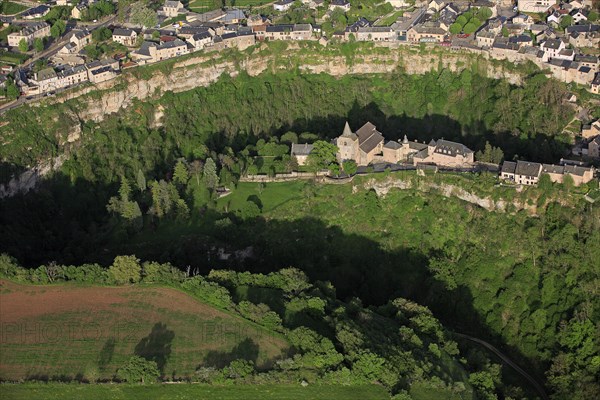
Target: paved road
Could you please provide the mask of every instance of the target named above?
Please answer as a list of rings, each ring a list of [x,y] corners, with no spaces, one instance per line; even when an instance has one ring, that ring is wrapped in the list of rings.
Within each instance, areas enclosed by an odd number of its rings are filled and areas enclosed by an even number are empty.
[[[483,346],[496,355],[506,364],[512,368],[518,373],[528,380],[544,400],[550,400],[544,389],[542,385],[537,382],[534,378],[510,359],[502,353],[495,347],[489,343],[478,338],[463,334],[454,332],[455,335],[477,343]]]

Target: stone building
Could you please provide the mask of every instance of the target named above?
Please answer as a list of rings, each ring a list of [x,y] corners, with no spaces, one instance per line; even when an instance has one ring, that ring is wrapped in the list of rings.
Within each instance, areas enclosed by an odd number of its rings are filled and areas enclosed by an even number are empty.
[[[428,146],[424,143],[420,143],[416,141],[409,141],[405,134],[403,141],[399,143],[395,141],[388,141],[383,147],[383,160],[386,162],[395,164],[401,162],[412,162],[412,156],[420,151],[424,150]]]
[[[437,141],[431,140],[427,147],[417,153],[413,157],[414,166],[420,163],[425,163],[434,164],[439,166],[463,168],[471,166],[474,162],[474,152],[463,144],[441,139]]]
[[[298,165],[301,166],[306,165],[308,156],[311,152],[313,148],[313,144],[298,144],[292,143],[291,150],[291,156],[296,158]]]
[[[588,144],[588,156],[592,158],[599,159],[600,157],[600,136],[596,136],[595,138],[591,140]]]
[[[338,161],[353,160],[360,166],[366,166],[373,162],[376,156],[382,153],[383,147],[384,137],[371,122],[366,123],[354,133],[351,130],[348,123],[346,122],[342,135],[335,139],[335,143],[339,150],[337,155]]]
[[[537,184],[542,174],[547,174],[550,178],[552,182],[562,183],[566,174],[572,177],[575,187],[593,180],[594,173],[594,169],[584,167],[577,165],[563,165],[543,164],[518,160],[517,163],[508,161],[503,163],[500,175],[502,179],[525,185],[533,185]]]
[[[506,161],[502,164],[501,175],[502,179],[514,182],[518,184],[531,185],[537,184],[542,168],[542,164],[533,162],[521,161],[514,162]]]
[[[112,34],[112,40],[123,45],[127,47],[134,47],[137,43],[137,32],[133,30],[129,29],[119,28],[115,28]]]

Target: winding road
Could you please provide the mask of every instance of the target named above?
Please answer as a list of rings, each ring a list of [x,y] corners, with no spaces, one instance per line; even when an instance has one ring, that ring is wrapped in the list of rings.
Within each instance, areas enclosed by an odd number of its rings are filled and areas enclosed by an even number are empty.
[[[480,339],[467,335],[455,332],[452,332],[457,336],[472,341],[481,345],[493,353],[497,356],[506,364],[512,368],[521,375],[529,381],[544,400],[549,400],[549,397],[546,393],[542,385],[538,383],[535,379],[524,370],[516,364],[510,359],[502,353],[495,347],[489,343]]]

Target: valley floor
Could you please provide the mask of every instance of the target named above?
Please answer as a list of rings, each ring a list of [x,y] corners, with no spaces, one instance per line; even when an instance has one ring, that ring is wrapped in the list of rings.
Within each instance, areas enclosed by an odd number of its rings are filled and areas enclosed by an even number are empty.
[[[112,400],[122,399],[135,400],[207,399],[216,400],[268,400],[273,399],[282,400],[323,399],[334,400],[338,399],[349,400],[370,400],[389,399],[389,395],[383,387],[374,385],[364,386],[312,386],[303,387],[299,385],[248,385],[214,386],[191,384],[132,385],[110,384],[94,385],[72,384],[8,384],[0,386],[0,398],[16,400],[24,399],[31,400],[41,399],[45,400],[93,399]]]

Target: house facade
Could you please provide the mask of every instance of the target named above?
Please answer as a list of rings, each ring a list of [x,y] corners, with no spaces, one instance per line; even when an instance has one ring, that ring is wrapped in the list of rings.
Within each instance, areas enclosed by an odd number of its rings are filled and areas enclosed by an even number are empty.
[[[542,168],[542,164],[520,160],[516,162],[505,161],[502,166],[501,173],[501,178],[508,181],[511,181],[518,184],[529,185],[533,185],[537,184]]]
[[[407,32],[407,37],[409,42],[436,43],[440,43],[444,41],[447,31],[441,27],[439,23],[431,22],[426,22],[428,23],[412,26]]]
[[[313,148],[313,144],[298,144],[292,143],[291,150],[291,157],[296,159],[299,166],[304,166],[307,162],[308,156],[311,152]]]
[[[293,6],[294,0],[280,0],[274,3],[273,4],[273,9],[276,11],[284,12],[288,10]]]
[[[474,162],[474,152],[463,144],[441,139],[439,141],[431,140],[427,147],[417,153],[413,157],[413,164],[435,164],[439,166],[452,167],[458,168],[471,166]]]
[[[180,14],[182,14],[186,13],[186,11],[183,5],[180,1],[173,1],[167,0],[164,4],[161,11],[164,16],[169,18],[176,17]]]
[[[21,40],[25,40],[30,46],[36,38],[42,38],[46,37],[50,35],[50,25],[45,22],[37,22],[29,25],[25,27],[18,32],[14,32],[7,35],[7,39],[9,46],[13,47],[17,47]]]
[[[350,2],[346,0],[331,0],[330,4],[329,5],[329,10],[333,11],[333,10],[337,9],[341,9],[345,12],[349,11],[351,6]]]
[[[524,185],[537,185],[542,174],[547,174],[552,182],[561,183],[564,181],[564,177],[568,175],[572,177],[575,187],[586,183],[592,180],[595,172],[593,167],[588,168],[577,165],[563,165],[543,164],[519,160],[516,162],[505,161],[502,166],[500,177],[505,180]]]
[[[137,43],[137,36],[138,38],[137,32],[131,29],[115,28],[112,35],[112,40],[117,43],[119,43],[127,47],[134,47]]]
[[[144,42],[139,49],[131,54],[133,60],[139,63],[152,63],[171,58],[183,55],[188,54],[188,48],[186,43],[179,39],[177,39],[170,41],[159,44],[151,42]]]
[[[403,141],[399,143],[395,141],[388,141],[383,147],[383,159],[385,162],[394,164],[402,162],[412,162],[413,156],[419,152],[427,148],[427,144],[414,141],[409,141],[405,134]]]

